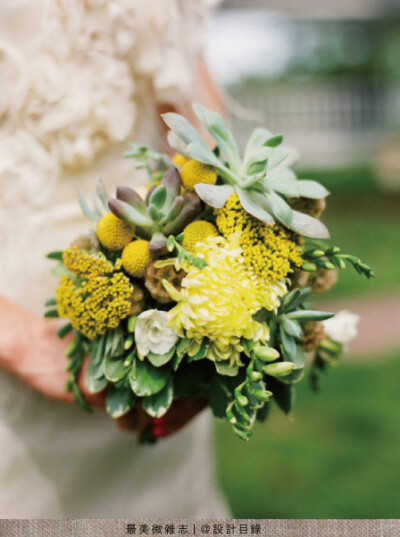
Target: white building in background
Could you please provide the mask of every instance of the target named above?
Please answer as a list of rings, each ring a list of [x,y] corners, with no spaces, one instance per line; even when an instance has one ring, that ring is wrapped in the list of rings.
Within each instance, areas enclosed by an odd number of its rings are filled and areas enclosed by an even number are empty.
[[[400,6],[398,0],[305,0],[300,1],[278,0],[228,0],[209,27],[208,36],[209,51],[208,58],[214,73],[225,89],[227,102],[233,125],[242,141],[256,125],[262,123],[275,132],[283,133],[287,142],[298,147],[302,155],[301,165],[319,167],[343,166],[362,163],[383,164],[383,172],[400,185],[400,146],[396,141],[396,136],[390,135],[391,143],[382,154],[382,142],[386,136],[400,130],[400,87],[398,82],[386,80],[379,76],[361,75],[355,67],[371,56],[373,44],[363,29],[384,22],[389,15],[392,21]],[[322,67],[327,55],[336,56],[347,67],[341,76],[303,76],[298,71],[295,76],[282,77],[300,57],[309,57],[315,64],[315,74]],[[307,24],[317,20],[327,22],[332,36],[323,40],[314,30],[307,31]],[[296,28],[306,25],[300,41]]]

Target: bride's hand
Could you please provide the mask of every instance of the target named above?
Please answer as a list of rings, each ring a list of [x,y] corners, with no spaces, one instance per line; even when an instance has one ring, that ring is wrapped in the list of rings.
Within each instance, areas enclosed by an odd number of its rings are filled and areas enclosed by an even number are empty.
[[[206,399],[191,396],[177,400],[173,403],[170,409],[162,419],[158,420],[154,420],[144,412],[143,408],[139,405],[135,406],[130,412],[118,420],[118,426],[123,429],[130,430],[141,431],[148,427],[156,437],[166,437],[176,432],[182,428],[201,412],[207,405]]]
[[[73,337],[71,334],[61,340],[57,335],[57,330],[63,324],[58,320],[46,320],[26,309],[14,302],[0,296],[0,366],[18,377],[26,384],[49,398],[68,403],[74,403],[74,395],[65,389],[69,374],[66,370],[67,360],[65,356],[66,347]],[[165,436],[177,431],[185,425],[206,406],[205,401],[193,397],[189,397],[173,404],[162,425],[162,429]],[[134,409],[120,419],[116,420],[119,427],[133,431],[141,431],[152,424],[152,420],[138,404]],[[84,379],[89,360],[86,357],[79,378],[79,385],[83,396],[90,406],[105,408],[105,391],[94,395],[86,389]]]

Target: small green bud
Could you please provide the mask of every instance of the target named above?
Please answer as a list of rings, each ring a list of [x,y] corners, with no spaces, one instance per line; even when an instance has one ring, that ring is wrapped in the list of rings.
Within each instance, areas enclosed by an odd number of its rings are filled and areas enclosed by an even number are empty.
[[[257,343],[253,350],[257,357],[261,359],[263,361],[273,361],[279,358],[279,353],[276,349],[269,347],[263,346]]]
[[[135,329],[137,322],[137,316],[133,315],[134,316],[129,317],[128,322],[128,332],[132,333],[136,330]]]
[[[334,264],[330,261],[322,259],[317,259],[316,262],[318,266],[331,270],[335,269],[335,268]]]
[[[131,347],[133,343],[133,335],[129,335],[127,339],[125,340],[124,345],[124,350],[129,350]]]
[[[77,341],[75,340],[68,345],[65,351],[65,355],[68,357],[74,356],[73,355],[77,348]]]
[[[313,272],[317,270],[317,268],[316,264],[311,262],[306,261],[302,263],[301,269],[304,271],[309,272]]]
[[[311,252],[310,252],[309,256],[313,258],[317,258],[322,257],[326,254],[325,253],[323,250],[318,250],[318,249]]]
[[[267,365],[267,366],[263,367],[263,371],[267,374],[276,377],[285,376],[289,374],[293,371],[295,365],[291,362],[277,362],[277,363]]]
[[[162,215],[154,205],[150,205],[148,208],[148,213],[151,219],[155,222],[159,221],[161,219]]]
[[[340,252],[340,248],[336,246],[335,246],[327,249],[325,253],[329,256],[337,254]]]
[[[262,379],[263,377],[262,373],[255,371],[251,371],[253,372],[248,373],[248,377],[253,381],[258,381]]]

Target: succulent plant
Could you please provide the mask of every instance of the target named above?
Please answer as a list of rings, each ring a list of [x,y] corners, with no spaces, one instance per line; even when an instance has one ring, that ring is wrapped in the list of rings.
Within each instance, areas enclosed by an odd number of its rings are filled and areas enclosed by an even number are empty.
[[[236,192],[244,210],[267,224],[274,224],[276,220],[289,228],[305,236],[316,238],[329,238],[329,232],[322,222],[306,214],[292,209],[286,200],[300,197],[314,199],[325,198],[329,193],[324,187],[315,181],[305,180],[298,180],[295,174],[290,167],[295,160],[296,154],[292,151],[279,146],[283,140],[282,136],[273,136],[271,132],[263,128],[256,128],[250,137],[242,159],[232,134],[222,117],[196,103],[193,108],[198,118],[215,139],[219,152],[219,156],[211,150],[196,129],[181,115],[174,113],[163,114],[163,119],[171,130],[168,139],[173,148],[185,156],[211,166],[218,172],[219,185],[197,184],[194,189],[203,201],[214,208],[222,208],[229,197]]]
[[[154,255],[162,255],[167,253],[167,236],[176,235],[180,233],[188,223],[192,221],[201,211],[201,203],[199,197],[194,193],[187,192],[180,196],[182,182],[178,171],[173,166],[164,175],[158,187],[153,186],[149,191],[145,200],[134,190],[128,187],[117,187],[116,199],[108,200],[108,206],[114,215],[134,226],[136,236],[150,241],[149,250]]]

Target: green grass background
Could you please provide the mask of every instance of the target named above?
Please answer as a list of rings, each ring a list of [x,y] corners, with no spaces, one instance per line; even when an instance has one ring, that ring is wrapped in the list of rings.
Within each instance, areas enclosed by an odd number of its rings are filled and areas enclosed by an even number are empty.
[[[235,518],[400,518],[400,348],[389,355],[354,361],[344,357],[339,367],[330,369],[324,377],[320,394],[311,393],[305,381],[298,386],[297,399],[292,416],[288,418],[275,408],[266,423],[257,425],[252,439],[247,444],[235,437],[227,423],[219,421],[216,426],[218,478]],[[340,274],[340,282],[323,298],[347,298],[351,309],[351,297],[362,294],[374,296],[400,289],[400,195],[382,193],[371,170],[363,168],[330,172],[304,172],[300,176],[320,179],[332,192],[324,219],[331,231],[333,243],[339,245],[343,251],[357,255],[374,268],[377,278],[369,281],[359,276],[350,268]]]

